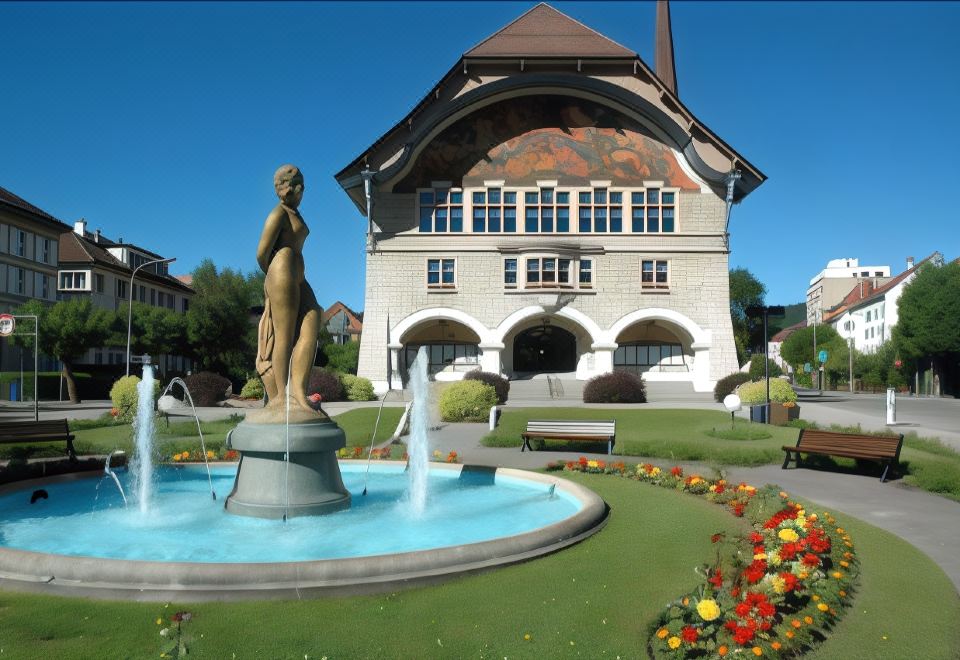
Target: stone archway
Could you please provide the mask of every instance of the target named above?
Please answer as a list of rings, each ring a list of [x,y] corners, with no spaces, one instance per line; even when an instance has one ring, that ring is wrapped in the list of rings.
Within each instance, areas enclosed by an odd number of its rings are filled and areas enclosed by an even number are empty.
[[[518,333],[513,342],[513,372],[530,372],[541,373],[572,372],[577,368],[577,341],[573,333],[559,326],[543,324],[531,327]]]

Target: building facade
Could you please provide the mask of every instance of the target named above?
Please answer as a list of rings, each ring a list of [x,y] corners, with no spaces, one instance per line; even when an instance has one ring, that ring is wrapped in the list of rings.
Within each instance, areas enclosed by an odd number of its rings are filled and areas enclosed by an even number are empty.
[[[807,324],[812,325],[821,321],[827,311],[841,303],[851,290],[851,282],[859,284],[869,282],[871,287],[878,286],[889,281],[891,271],[889,266],[860,266],[858,258],[842,258],[830,260],[825,268],[811,279],[806,295]]]
[[[359,342],[362,334],[362,313],[356,313],[339,300],[322,312],[322,322],[335,344],[345,344],[349,342]]]
[[[82,220],[75,223],[74,229],[61,235],[57,292],[61,299],[88,298],[98,307],[113,311],[126,312],[131,301],[165,308],[180,314],[186,313],[194,292],[188,285],[168,273],[168,264],[158,263],[140,267],[152,261],[163,259],[160,255],[134,245],[108,239],[99,230],[88,232],[86,222]],[[121,365],[126,363],[126,345],[91,349],[76,363]],[[180,355],[153,356],[164,373],[168,371],[183,372],[190,368],[190,361]],[[131,274],[139,267],[136,275],[131,290]]]
[[[701,392],[738,368],[729,308],[728,224],[730,207],[762,183],[766,177],[695,118],[677,97],[668,8],[658,6],[656,74],[633,52],[542,3],[468,51],[416,108],[336,176],[368,221],[364,332],[358,374],[371,379],[379,391],[398,386],[417,351],[425,346],[435,378],[453,380],[476,368],[517,378],[550,371],[584,379],[616,369],[637,372],[649,380],[685,381]]]
[[[57,268],[59,252],[59,237],[69,226],[8,190],[0,187],[0,312],[10,313],[28,300],[35,299],[51,304],[57,301]],[[12,346],[10,341],[0,341],[0,371],[15,370],[21,368],[21,358],[26,355],[29,370],[33,370],[33,356],[31,351],[24,353],[20,348]],[[52,359],[43,357],[40,369],[45,370],[55,368],[56,364]]]

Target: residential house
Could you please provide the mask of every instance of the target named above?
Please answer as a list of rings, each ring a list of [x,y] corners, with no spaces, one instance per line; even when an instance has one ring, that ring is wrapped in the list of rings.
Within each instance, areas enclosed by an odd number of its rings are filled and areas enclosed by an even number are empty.
[[[876,287],[890,279],[890,266],[860,266],[858,258],[843,258],[830,260],[825,268],[811,279],[806,295],[807,324],[820,323],[825,312],[840,303],[850,290],[851,281],[871,281]]]
[[[361,337],[363,324],[362,320],[363,314],[355,312],[338,300],[331,306],[323,311],[322,322],[335,344],[344,344],[348,342],[359,342]]]

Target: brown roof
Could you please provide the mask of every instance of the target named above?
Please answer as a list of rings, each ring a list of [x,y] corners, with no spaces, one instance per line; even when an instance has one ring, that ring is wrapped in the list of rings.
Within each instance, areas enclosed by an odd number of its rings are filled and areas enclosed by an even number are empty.
[[[113,256],[108,250],[86,237],[82,237],[74,231],[61,234],[59,242],[59,262],[61,267],[71,264],[86,264],[103,266],[116,271],[124,271],[132,274],[132,269],[125,263]],[[142,268],[137,277],[192,293],[193,289],[185,283],[174,277],[157,275]]]
[[[65,230],[71,227],[51,215],[8,190],[0,186],[0,204],[15,208],[22,211],[25,211],[43,220],[54,223],[59,226],[58,228]]]
[[[864,279],[857,283],[837,306],[828,311],[823,317],[823,321],[827,322],[848,311],[869,303],[875,300],[899,284],[913,273],[923,264],[932,260],[940,254],[935,252],[917,263],[911,268],[906,270],[878,287],[872,280]]]
[[[637,54],[544,3],[540,3],[497,32],[464,53],[465,58],[498,57],[565,57],[588,58],[636,58]]]
[[[803,321],[783,329],[770,338],[770,342],[775,342],[782,343],[791,335],[798,330],[807,326],[806,320]]]
[[[323,311],[322,318],[322,322],[325,326],[333,316],[342,311],[346,314],[348,321],[347,329],[349,334],[359,334],[362,330],[361,314],[356,313],[340,301],[338,301]]]

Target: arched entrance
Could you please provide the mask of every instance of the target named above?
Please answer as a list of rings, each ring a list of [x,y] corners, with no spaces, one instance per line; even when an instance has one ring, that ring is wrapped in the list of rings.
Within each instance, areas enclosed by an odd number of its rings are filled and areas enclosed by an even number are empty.
[[[576,370],[577,362],[576,339],[573,333],[556,325],[542,324],[519,332],[514,340],[513,355],[513,372],[570,372]]]
[[[407,382],[407,374],[421,347],[425,349],[428,360],[428,372],[431,378],[438,380],[458,380],[467,372],[478,368],[480,352],[479,347],[480,338],[474,330],[462,323],[444,318],[424,320],[401,336],[403,349],[400,353],[398,366],[403,382]]]

